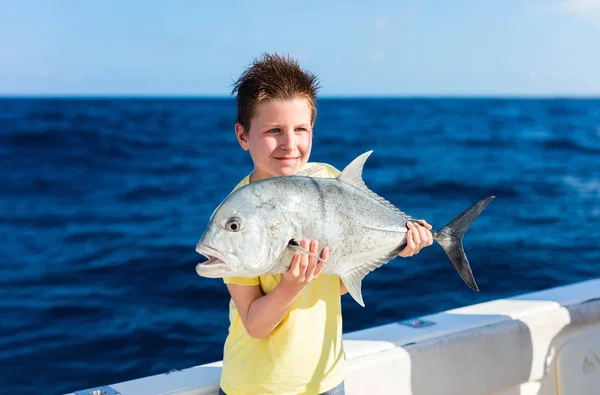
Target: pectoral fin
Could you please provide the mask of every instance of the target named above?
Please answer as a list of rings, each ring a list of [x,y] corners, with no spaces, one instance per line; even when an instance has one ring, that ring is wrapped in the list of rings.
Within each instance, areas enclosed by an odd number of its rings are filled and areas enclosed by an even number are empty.
[[[362,289],[362,280],[367,273],[363,274],[358,271],[354,271],[340,277],[344,284],[344,285],[348,290],[353,299],[363,307],[365,306],[362,296],[361,287]]]
[[[357,265],[347,265],[355,268],[339,276],[353,298],[353,299],[363,307],[365,307],[365,303],[364,303],[361,290],[362,286],[362,281],[367,274],[385,264],[397,255],[397,251],[394,251],[380,258],[371,261],[363,262]]]

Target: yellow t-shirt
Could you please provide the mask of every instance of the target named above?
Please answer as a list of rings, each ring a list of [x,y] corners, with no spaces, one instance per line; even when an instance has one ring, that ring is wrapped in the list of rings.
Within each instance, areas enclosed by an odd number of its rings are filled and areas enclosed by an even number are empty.
[[[317,394],[332,389],[343,381],[345,376],[345,357],[342,341],[342,327],[340,281],[339,276],[320,274],[318,278],[310,283],[296,299],[280,323],[266,339],[256,339],[248,336],[234,302],[230,301],[230,320],[229,333],[224,346],[223,368],[220,384],[223,391],[229,395],[306,394]],[[244,285],[259,285],[265,295],[270,293],[279,282],[280,274],[250,278],[240,277],[224,278],[225,283]],[[322,164],[323,170],[314,177],[336,177],[340,172],[330,165]],[[235,190],[249,183],[249,175],[236,186]]]

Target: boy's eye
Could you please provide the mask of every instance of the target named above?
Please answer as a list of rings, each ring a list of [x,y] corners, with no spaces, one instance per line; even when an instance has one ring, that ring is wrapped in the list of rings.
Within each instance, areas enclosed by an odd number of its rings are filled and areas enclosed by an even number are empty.
[[[281,129],[279,128],[274,128],[269,130],[265,133],[281,133]],[[308,130],[308,129],[304,127],[300,127],[295,129],[295,132],[307,132]]]

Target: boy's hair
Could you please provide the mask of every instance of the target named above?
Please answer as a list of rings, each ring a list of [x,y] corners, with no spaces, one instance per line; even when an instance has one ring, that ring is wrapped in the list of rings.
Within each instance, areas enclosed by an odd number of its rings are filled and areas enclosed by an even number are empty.
[[[298,98],[306,99],[311,109],[311,124],[314,124],[317,115],[316,102],[316,95],[319,88],[318,78],[312,73],[301,68],[296,60],[276,54],[262,54],[262,57],[254,60],[251,66],[246,69],[234,84],[232,94],[237,93],[237,122],[243,126],[245,134],[250,130],[250,123],[257,105],[264,100],[290,100]]]

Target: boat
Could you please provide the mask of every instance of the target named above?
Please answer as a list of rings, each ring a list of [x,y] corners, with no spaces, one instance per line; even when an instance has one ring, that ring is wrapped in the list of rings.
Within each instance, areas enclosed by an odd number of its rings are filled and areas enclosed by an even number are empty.
[[[600,395],[600,278],[467,306],[442,312],[343,334],[348,370],[345,392],[349,395],[378,394],[429,395]],[[206,395],[218,393],[222,361],[215,362],[118,383],[76,391],[67,395]]]

